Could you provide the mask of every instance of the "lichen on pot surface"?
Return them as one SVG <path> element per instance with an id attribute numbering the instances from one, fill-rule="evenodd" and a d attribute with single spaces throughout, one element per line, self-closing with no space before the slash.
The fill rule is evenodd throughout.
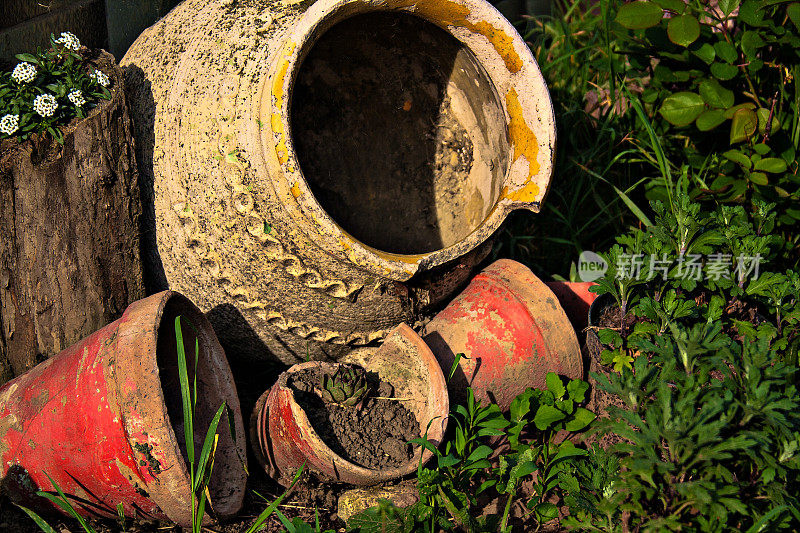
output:
<path id="1" fill-rule="evenodd" d="M 222 340 L 236 356 L 273 357 L 290 364 L 311 357 L 337 359 L 352 348 L 378 342 L 401 321 L 413 323 L 420 313 L 452 295 L 488 251 L 487 240 L 513 208 L 539 209 L 551 176 L 554 139 L 552 106 L 541 75 L 525 42 L 499 13 L 484 0 L 327 0 L 273 3 L 187 0 L 140 36 L 123 60 L 134 109 L 138 161 L 142 176 L 149 241 L 144 244 L 151 290 L 168 285 L 187 294 L 207 312 Z"/>

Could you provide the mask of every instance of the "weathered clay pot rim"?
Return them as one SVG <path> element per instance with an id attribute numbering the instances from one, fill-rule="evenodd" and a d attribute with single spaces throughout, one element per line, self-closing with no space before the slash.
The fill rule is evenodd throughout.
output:
<path id="1" fill-rule="evenodd" d="M 275 170 L 273 186 L 293 216 L 315 221 L 321 246 L 340 258 L 380 275 L 401 281 L 407 280 L 417 272 L 443 264 L 474 249 L 494 232 L 512 210 L 522 208 L 537 212 L 546 193 L 552 172 L 555 144 L 554 112 L 543 77 L 527 45 L 514 28 L 492 5 L 483 0 L 319 0 L 309 8 L 287 36 L 270 69 L 270 76 L 262 80 L 256 115 L 271 135 L 261 135 L 261 148 L 267 164 Z M 374 11 L 402 11 L 432 22 L 452 35 L 466 46 L 481 64 L 504 105 L 509 132 L 510 148 L 513 152 L 499 198 L 485 219 L 465 238 L 447 247 L 426 253 L 406 255 L 381 251 L 360 242 L 339 226 L 317 202 L 300 169 L 291 138 L 290 94 L 298 70 L 304 56 L 323 32 L 336 23 L 355 15 Z M 529 118 L 523 117 L 523 110 L 529 110 Z"/>
<path id="2" fill-rule="evenodd" d="M 419 463 L 424 448 L 418 446 L 413 457 L 405 464 L 397 467 L 372 469 L 358 465 L 349 461 L 332 450 L 313 428 L 304 410 L 294 399 L 294 393 L 286 384 L 291 374 L 315 367 L 320 367 L 331 369 L 348 363 L 325 362 L 317 361 L 310 361 L 294 365 L 282 373 L 275 385 L 264 393 L 263 398 L 274 390 L 276 394 L 284 393 L 290 395 L 291 399 L 292 414 L 298 421 L 297 425 L 304 439 L 311 444 L 311 448 L 321 450 L 325 454 L 336 458 L 339 467 L 366 478 L 371 476 L 377 483 L 401 477 L 414 471 Z M 263 404 L 263 420 L 268 420 L 269 402 Z M 261 406 L 261 398 L 256 404 Z"/>
<path id="3" fill-rule="evenodd" d="M 120 415 L 129 439 L 145 431 L 152 439 L 172 446 L 168 451 L 175 463 L 162 471 L 157 483 L 148 483 L 146 487 L 151 496 L 170 519 L 179 524 L 191 524 L 191 510 L 185 507 L 185 495 L 189 493 L 189 471 L 173 426 L 180 420 L 171 420 L 167 408 L 165 393 L 162 387 L 157 348 L 160 328 L 164 325 L 165 313 L 168 305 L 178 306 L 179 314 L 193 323 L 200 344 L 224 359 L 224 353 L 204 315 L 188 298 L 175 291 L 165 291 L 132 304 L 123 314 L 120 326 L 121 333 L 116 340 L 117 345 L 128 343 L 131 349 L 118 348 L 115 377 L 120 400 L 124 401 L 126 384 L 125 380 L 143 361 L 156 372 L 139 374 L 140 387 L 155 391 L 151 401 L 139 402 L 137 415 L 155 423 L 151 427 L 143 428 L 126 415 L 126 410 L 122 409 Z M 125 336 L 124 331 L 126 316 L 153 306 L 151 328 L 135 330 Z M 240 491 L 242 499 L 235 496 L 235 490 L 225 497 L 214 500 L 214 510 L 221 517 L 233 516 L 240 509 L 244 492 Z M 234 384 L 230 382 L 232 397 L 239 398 Z M 237 438 L 245 439 L 241 428 L 236 427 Z M 231 410 L 238 411 L 238 405 L 228 405 Z"/>

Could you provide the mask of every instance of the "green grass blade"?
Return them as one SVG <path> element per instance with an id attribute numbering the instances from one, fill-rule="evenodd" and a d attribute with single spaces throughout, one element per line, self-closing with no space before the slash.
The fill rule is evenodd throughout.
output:
<path id="1" fill-rule="evenodd" d="M 28 515 L 37 525 L 44 533 L 58 533 L 50 525 L 35 512 L 25 507 L 20 505 L 15 505 L 20 509 Z"/>
<path id="2" fill-rule="evenodd" d="M 60 507 L 71 516 L 77 520 L 86 533 L 95 533 L 95 530 L 91 526 L 87 524 L 83 517 L 77 512 L 57 483 L 46 473 L 45 474 L 48 479 L 56 490 L 59 496 L 57 498 L 56 496 L 44 491 L 37 491 L 38 495 L 46 498 Z"/>
<path id="3" fill-rule="evenodd" d="M 621 190 L 601 175 L 592 171 L 586 167 L 582 167 L 584 171 L 596 178 L 611 186 L 620 199 L 639 220 L 646 226 L 652 226 L 653 224 L 649 218 L 630 198 L 625 192 Z M 647 179 L 643 178 L 627 190 L 629 192 Z"/>
<path id="4" fill-rule="evenodd" d="M 757 533 L 763 530 L 769 522 L 775 518 L 775 516 L 781 513 L 787 509 L 788 505 L 781 505 L 774 508 L 767 513 L 763 516 L 755 523 L 748 529 L 746 533 Z"/>
<path id="5" fill-rule="evenodd" d="M 650 141 L 651 147 L 655 153 L 659 169 L 667 185 L 667 192 L 671 206 L 674 208 L 673 197 L 674 182 L 669 165 L 658 137 L 637 96 L 634 95 L 623 85 L 624 92 L 634 109 L 638 117 L 646 129 Z"/>
<path id="6" fill-rule="evenodd" d="M 193 390 L 191 398 L 192 400 L 192 417 L 196 414 L 197 391 L 197 368 L 199 357 L 199 339 L 195 338 L 194 364 L 193 385 Z"/>
<path id="7" fill-rule="evenodd" d="M 272 514 L 282 502 L 301 477 L 304 465 L 299 468 L 292 481 L 289 487 L 279 496 L 263 511 L 259 515 L 251 526 L 247 529 L 245 533 L 255 533 Z"/>
<path id="8" fill-rule="evenodd" d="M 193 489 L 196 493 L 200 488 L 200 482 L 208 478 L 205 471 L 209 463 L 209 459 L 212 453 L 212 448 L 217 432 L 217 427 L 222 415 L 226 408 L 226 404 L 224 401 L 213 417 L 208 429 L 206 435 L 198 462 L 197 471 L 197 478 L 194 483 Z"/>
<path id="9" fill-rule="evenodd" d="M 453 364 L 452 364 L 448 374 L 447 381 L 449 383 L 458 367 L 461 358 L 470 359 L 463 353 L 457 353 L 454 358 Z"/>
<path id="10" fill-rule="evenodd" d="M 276 515 L 279 519 L 287 532 L 290 533 L 296 533 L 296 528 L 283 513 L 276 509 L 275 511 Z"/>
<path id="11" fill-rule="evenodd" d="M 203 518 L 205 515 L 206 498 L 202 493 L 199 499 L 195 517 L 193 521 L 193 529 L 194 533 L 201 533 L 202 527 Z"/>
<path id="12" fill-rule="evenodd" d="M 182 399 L 184 426 L 184 433 L 187 451 L 187 454 L 192 481 L 194 481 L 194 438 L 192 408 L 192 401 L 189 386 L 185 348 L 181 329 L 180 316 L 175 318 L 175 330 L 177 342 L 177 353 L 179 377 Z"/>

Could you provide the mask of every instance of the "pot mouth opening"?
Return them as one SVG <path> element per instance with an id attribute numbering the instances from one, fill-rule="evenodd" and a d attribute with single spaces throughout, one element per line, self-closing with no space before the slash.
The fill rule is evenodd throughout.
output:
<path id="1" fill-rule="evenodd" d="M 229 410 L 234 409 L 229 400 L 236 397 L 236 391 L 227 389 L 216 376 L 220 371 L 216 362 L 218 355 L 214 354 L 216 342 L 204 316 L 181 297 L 173 297 L 168 300 L 164 308 L 157 332 L 157 361 L 162 392 L 166 407 L 168 422 L 174 433 L 188 478 L 189 467 L 181 385 L 179 370 L 176 327 L 176 318 L 180 317 L 180 326 L 189 388 L 191 392 L 196 378 L 197 389 L 195 410 L 192 418 L 195 464 L 198 463 L 204 441 L 213 417 L 222 404 L 227 401 Z M 213 508 L 217 515 L 228 516 L 238 511 L 241 503 L 241 492 L 238 487 L 241 467 L 240 459 L 237 454 L 237 444 L 231 436 L 237 430 L 228 426 L 235 417 L 222 414 L 217 429 L 218 441 L 214 458 L 214 465 L 208 488 Z"/>
<path id="2" fill-rule="evenodd" d="M 257 122 L 263 153 L 276 178 L 272 183 L 290 213 L 323 250 L 383 276 L 402 281 L 467 253 L 488 239 L 512 209 L 522 208 L 538 212 L 551 178 L 555 140 L 553 109 L 545 83 L 532 54 L 512 25 L 487 0 L 317 0 L 302 14 L 286 36 L 263 83 Z"/>
<path id="3" fill-rule="evenodd" d="M 428 253 L 454 245 L 478 228 L 497 204 L 510 161 L 507 125 L 500 99 L 486 71 L 469 48 L 445 30 L 424 19 L 402 11 L 375 11 L 353 15 L 332 25 L 309 46 L 297 70 L 290 105 L 289 120 L 298 164 L 317 203 L 343 231 L 362 243 L 379 251 L 405 255 Z"/>

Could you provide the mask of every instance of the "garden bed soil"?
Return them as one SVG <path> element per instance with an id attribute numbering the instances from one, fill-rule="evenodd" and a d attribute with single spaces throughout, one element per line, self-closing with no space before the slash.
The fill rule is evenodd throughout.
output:
<path id="1" fill-rule="evenodd" d="M 369 392 L 363 401 L 352 407 L 324 402 L 314 390 L 319 387 L 322 369 L 310 368 L 292 374 L 287 385 L 294 390 L 295 399 L 305 412 L 313 428 L 324 442 L 337 454 L 355 464 L 370 469 L 393 468 L 406 463 L 413 458 L 414 450 L 409 441 L 420 436 L 420 426 L 414 414 L 404 406 L 401 400 L 393 398 L 393 387 L 388 383 L 380 381 L 374 373 L 368 374 Z"/>

